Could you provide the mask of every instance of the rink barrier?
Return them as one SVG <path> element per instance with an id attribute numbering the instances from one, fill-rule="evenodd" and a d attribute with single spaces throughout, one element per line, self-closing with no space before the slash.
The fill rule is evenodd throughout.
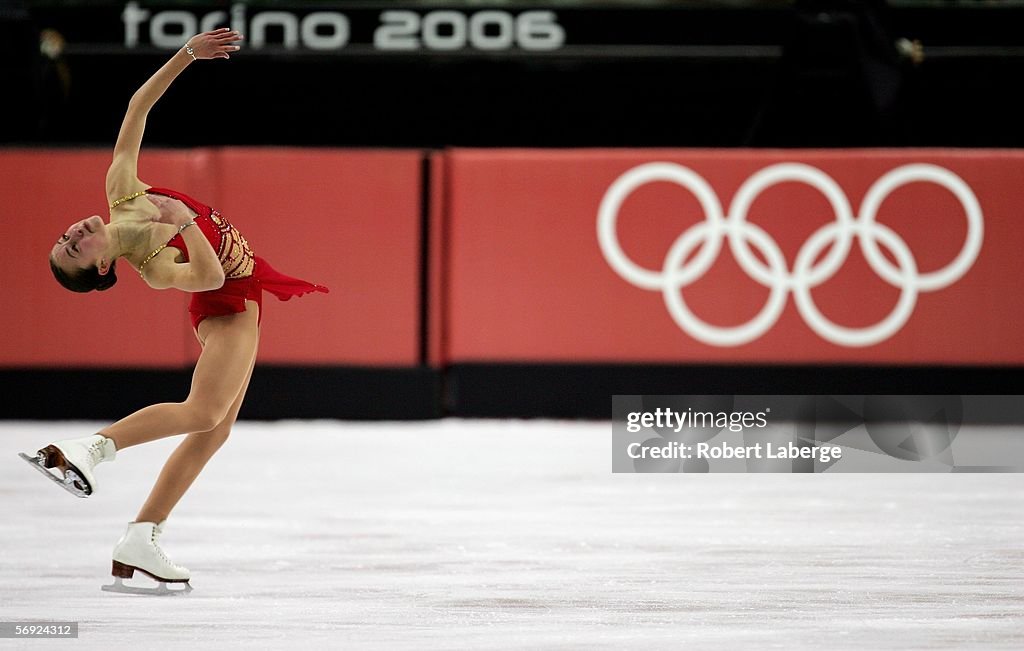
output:
<path id="1" fill-rule="evenodd" d="M 1016 288 L 1024 268 L 1020 206 L 1024 204 L 1024 151 L 890 150 L 447 150 L 447 185 L 445 257 L 444 358 L 445 363 L 575 364 L 579 363 L 1020 366 L 1024 361 L 1024 293 Z"/>
<path id="2" fill-rule="evenodd" d="M 281 303 L 267 296 L 260 361 L 242 417 L 427 418 L 441 415 L 607 417 L 609 395 L 672 393 L 863 393 L 866 386 L 885 393 L 1024 393 L 1024 294 L 1015 291 L 1024 236 L 1018 226 L 1024 151 L 487 150 L 383 151 L 281 148 L 205 148 L 146 151 L 139 175 L 206 201 L 234 220 L 259 253 L 283 271 L 331 286 L 333 292 Z M 941 287 L 919 289 L 907 319 L 875 344 L 843 345 L 802 312 L 790 290 L 774 322 L 747 342 L 708 342 L 687 329 L 656 284 L 671 276 L 660 267 L 684 233 L 707 218 L 693 192 L 677 182 L 687 174 L 705 181 L 727 217 L 740 189 L 763 171 L 781 165 L 833 180 L 856 219 L 873 185 L 900 166 L 927 165 L 955 173 L 977 199 L 984 228 L 979 249 L 960 274 Z M 54 284 L 42 255 L 72 219 L 106 210 L 96 177 L 108 165 L 109 151 L 0 150 L 0 198 L 5 211 L 8 309 L 1 315 L 0 376 L 9 388 L 2 418 L 115 418 L 131 405 L 184 398 L 198 348 L 185 317 L 185 295 L 150 291 L 122 264 L 117 291 L 73 296 Z M 927 180 L 891 190 L 878 207 L 877 220 L 905 241 L 924 277 L 955 258 L 970 226 L 959 196 Z M 822 190 L 793 183 L 765 189 L 751 201 L 747 220 L 776 242 L 789 268 L 816 232 L 835 219 Z M 876 275 L 855 240 L 835 277 L 810 289 L 822 316 L 854 331 L 882 318 L 900 301 L 900 292 Z M 725 239 L 704 283 L 679 288 L 694 316 L 723 331 L 757 313 L 771 292 L 757 282 L 757 262 L 740 269 Z M 600 218 L 613 203 L 619 256 L 600 237 Z M 771 257 L 766 237 L 747 226 L 745 237 L 763 269 Z M 622 191 L 622 180 L 652 166 L 659 174 Z M 883 250 L 892 276 L 907 256 Z M 875 237 L 881 249 L 899 247 L 885 230 Z M 813 267 L 831 254 L 823 245 Z M 682 261 L 701 257 L 699 244 Z"/>
<path id="3" fill-rule="evenodd" d="M 229 147 L 216 149 L 147 150 L 140 160 L 139 177 L 155 185 L 177 189 L 211 205 L 235 223 L 257 253 L 281 272 L 329 286 L 332 293 L 296 298 L 284 304 L 265 294 L 260 353 L 261 363 L 403 368 L 420 365 L 419 295 L 420 291 L 421 152 Z M 200 351 L 186 317 L 187 296 L 180 292 L 152 292 L 123 260 L 119 265 L 116 290 L 78 295 L 67 292 L 53 280 L 45 254 L 69 224 L 91 214 L 109 215 L 102 189 L 110 151 L 0 150 L 0 203 L 7 218 L 4 256 L 10 272 L 3 284 L 11 308 L 0 313 L 0 327 L 7 335 L 0 347 L 0 367 L 100 367 L 180 368 L 191 365 Z"/>
<path id="4" fill-rule="evenodd" d="M 408 420 L 440 417 L 440 372 L 424 367 L 391 368 L 373 367 L 284 365 L 260 363 L 253 375 L 240 415 L 241 419 L 276 420 L 281 418 Z M 183 401 L 188 395 L 192 373 L 191 367 L 177 369 L 111 368 L 36 368 L 0 369 L 0 383 L 5 389 L 0 419 L 20 419 L 115 421 L 136 410 L 155 403 Z"/>
<path id="5" fill-rule="evenodd" d="M 988 395 L 1024 395 L 1024 374 L 1019 367 L 967 367 L 856 365 L 809 365 L 593 364 L 530 364 L 484 362 L 452 364 L 444 369 L 445 411 L 463 417 L 486 418 L 518 418 L 525 417 L 610 419 L 611 397 L 621 391 L 644 392 L 648 395 L 751 394 L 770 387 L 780 394 L 798 395 L 849 394 L 867 389 L 876 394 L 955 395 L 971 393 Z M 996 424 L 1005 423 L 1000 413 L 972 413 L 973 422 Z"/>

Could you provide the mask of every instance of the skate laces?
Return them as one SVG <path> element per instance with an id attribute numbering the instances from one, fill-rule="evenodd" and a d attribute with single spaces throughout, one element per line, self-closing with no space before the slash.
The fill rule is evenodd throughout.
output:
<path id="1" fill-rule="evenodd" d="M 103 460 L 103 452 L 104 440 L 102 439 L 91 444 L 88 449 L 88 453 L 93 466 L 95 466 Z"/>
<path id="2" fill-rule="evenodd" d="M 184 569 L 169 559 L 157 542 L 160 533 L 162 533 L 159 525 L 154 525 L 151 534 L 151 542 L 158 555 L 170 566 L 176 569 Z"/>

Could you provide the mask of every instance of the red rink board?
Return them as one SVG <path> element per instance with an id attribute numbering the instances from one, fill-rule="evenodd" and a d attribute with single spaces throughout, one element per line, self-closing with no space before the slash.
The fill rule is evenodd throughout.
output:
<path id="1" fill-rule="evenodd" d="M 447 153 L 443 219 L 434 222 L 445 231 L 443 340 L 436 356 L 443 361 L 732 363 L 1018 364 L 1024 361 L 1024 297 L 1019 289 L 1024 229 L 1019 210 L 1024 203 L 1024 152 L 921 150 L 888 151 L 508 150 L 455 150 Z M 888 262 L 870 264 L 856 237 L 829 277 L 811 278 L 804 286 L 821 318 L 807 318 L 797 309 L 794 286 L 775 288 L 778 313 L 745 332 L 735 330 L 761 313 L 773 292 L 767 280 L 790 277 L 799 252 L 818 231 L 837 219 L 826 195 L 805 182 L 782 180 L 768 185 L 752 200 L 744 220 L 760 228 L 744 230 L 746 242 L 763 244 L 760 265 L 739 263 L 726 238 L 708 266 L 677 291 L 697 326 L 673 318 L 663 279 L 682 273 L 683 263 L 667 275 L 661 270 L 674 242 L 708 217 L 692 191 L 668 180 L 648 179 L 623 195 L 613 230 L 621 252 L 639 268 L 648 269 L 649 287 L 639 287 L 613 266 L 598 240 L 598 214 L 610 186 L 626 173 L 650 162 L 669 163 L 660 171 L 686 169 L 704 180 L 726 216 L 740 188 L 759 173 L 783 162 L 810 166 L 831 180 L 850 207 L 849 223 L 864 224 L 862 205 L 872 185 L 901 166 L 924 164 L 944 168 L 939 174 L 958 177 L 977 200 L 981 227 L 969 226 L 968 211 L 952 191 L 931 181 L 912 181 L 883 194 L 871 235 Z M 754 278 L 773 242 L 785 265 L 763 283 Z M 961 272 L 943 288 L 925 288 L 949 263 L 961 258 Z M 961 253 L 968 239 L 981 237 L 975 255 Z M 694 239 L 687 261 L 701 256 L 700 237 Z M 888 268 L 901 287 L 885 280 L 877 268 Z M 810 266 L 830 256 L 826 241 Z"/>
<path id="2" fill-rule="evenodd" d="M 432 156 L 427 341 L 432 364 L 476 361 L 537 362 L 1020 364 L 1024 359 L 1024 335 L 1017 326 L 1023 302 L 1018 290 L 1024 234 L 1019 221 L 1024 153 L 990 151 L 795 151 L 457 150 Z M 421 152 L 230 148 L 145 152 L 139 172 L 146 181 L 182 190 L 219 208 L 236 223 L 257 251 L 284 272 L 329 285 L 333 292 L 280 303 L 267 296 L 260 359 L 272 363 L 409 366 L 419 363 Z M 953 192 L 932 182 L 913 182 L 891 190 L 880 204 L 873 234 L 886 261 L 871 264 L 856 239 L 826 281 L 805 283 L 820 318 L 810 320 L 797 308 L 794 287 L 781 289 L 780 310 L 742 343 L 709 341 L 753 319 L 764 307 L 773 291 L 754 277 L 765 262 L 739 262 L 725 237 L 711 263 L 677 292 L 687 311 L 713 334 L 710 338 L 681 322 L 658 284 L 667 255 L 682 234 L 708 220 L 693 192 L 671 181 L 647 179 L 624 194 L 615 214 L 614 236 L 623 257 L 648 273 L 649 288 L 614 266 L 598 239 L 598 215 L 616 179 L 654 161 L 678 176 L 683 168 L 704 181 L 726 216 L 740 188 L 780 163 L 808 165 L 833 182 L 859 224 L 868 190 L 893 170 L 909 165 L 937 165 L 961 181 L 978 203 L 980 248 L 943 287 L 921 288 L 893 331 L 852 346 L 837 340 L 846 332 L 869 331 L 889 316 L 907 294 L 876 271 L 879 263 L 900 280 L 893 256 L 894 237 L 905 243 L 902 264 L 911 255 L 918 284 L 957 259 L 970 235 L 966 210 Z M 101 182 L 110 152 L 6 150 L 0 156 L 7 234 L 3 244 L 7 306 L 0 320 L 6 334 L 0 353 L 0 366 L 86 366 L 181 367 L 199 352 L 184 314 L 188 298 L 179 292 L 152 292 L 123 265 L 115 291 L 74 296 L 57 286 L 46 267 L 45 253 L 69 222 L 91 213 L 106 214 Z M 800 181 L 770 183 L 750 204 L 743 233 L 760 261 L 775 245 L 788 275 L 817 232 L 837 220 L 822 191 Z M 811 267 L 830 255 L 825 241 Z M 687 260 L 703 256 L 698 237 Z"/>
<path id="3" fill-rule="evenodd" d="M 281 272 L 330 286 L 331 294 L 315 294 L 282 303 L 265 293 L 259 358 L 262 363 L 386 366 L 412 366 L 419 362 L 420 151 L 293 150 L 286 148 L 229 148 L 174 151 L 146 150 L 140 159 L 139 177 L 148 184 L 177 189 L 219 209 L 239 228 L 257 252 Z M 103 183 L 110 151 L 8 150 L 0 152 L 0 204 L 5 212 L 2 257 L 7 264 L 3 284 L 6 307 L 0 315 L 0 327 L 6 333 L 0 345 L 0 367 L 188 367 L 200 352 L 187 315 L 188 295 L 175 291 L 152 291 L 123 260 L 118 266 L 119 283 L 111 291 L 76 294 L 64 290 L 54 280 L 47 265 L 47 252 L 69 224 L 93 213 L 108 217 Z"/>

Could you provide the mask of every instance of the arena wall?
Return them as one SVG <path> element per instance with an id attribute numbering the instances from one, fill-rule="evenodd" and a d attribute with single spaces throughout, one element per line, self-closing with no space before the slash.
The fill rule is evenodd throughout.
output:
<path id="1" fill-rule="evenodd" d="M 605 416 L 613 393 L 865 393 L 1019 393 L 1024 362 L 1024 298 L 1017 289 L 1024 235 L 1018 225 L 1024 154 L 1017 150 L 736 150 L 518 149 L 368 150 L 228 147 L 147 151 L 139 167 L 142 179 L 196 196 L 223 211 L 277 269 L 330 286 L 333 292 L 281 304 L 267 296 L 260 361 L 246 417 L 431 417 L 445 414 Z M 125 411 L 121 404 L 170 399 L 154 393 L 187 391 L 188 373 L 199 351 L 186 316 L 187 297 L 175 292 L 151 292 L 122 261 L 117 288 L 107 293 L 72 295 L 54 283 L 43 256 L 71 220 L 106 212 L 100 175 L 108 162 L 107 151 L 11 149 L 0 151 L 1 194 L 9 237 L 4 238 L 8 308 L 1 316 L 0 373 L 9 388 L 3 417 L 102 417 Z"/>

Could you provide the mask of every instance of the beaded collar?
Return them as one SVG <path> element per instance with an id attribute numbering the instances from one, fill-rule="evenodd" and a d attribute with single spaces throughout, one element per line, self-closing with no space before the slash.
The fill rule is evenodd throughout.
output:
<path id="1" fill-rule="evenodd" d="M 111 210 L 115 208 L 122 203 L 132 200 L 140 196 L 147 194 L 147 190 L 143 190 L 130 194 L 129 194 L 117 199 L 111 203 L 109 207 Z"/>
<path id="2" fill-rule="evenodd" d="M 145 265 L 168 246 L 168 243 L 164 243 L 158 247 L 147 256 L 139 265 L 138 270 L 140 277 L 144 278 L 144 274 L 143 272 Z"/>
<path id="3" fill-rule="evenodd" d="M 147 194 L 147 190 L 141 190 L 121 197 L 111 202 L 110 207 L 111 210 L 121 204 Z M 167 243 L 160 246 L 150 253 L 140 264 L 138 268 L 139 275 L 144 278 L 143 270 L 146 264 L 150 261 L 158 254 L 167 247 Z"/>

